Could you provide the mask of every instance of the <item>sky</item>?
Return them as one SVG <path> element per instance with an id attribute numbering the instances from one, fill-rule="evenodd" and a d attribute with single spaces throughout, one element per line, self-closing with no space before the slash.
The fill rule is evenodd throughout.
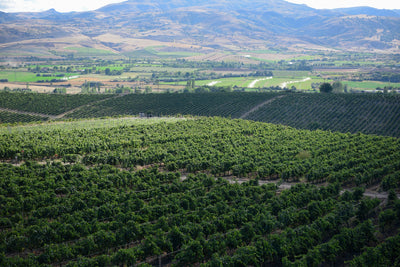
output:
<path id="1" fill-rule="evenodd" d="M 81 11 L 94 10 L 111 3 L 123 2 L 125 0 L 47 0 L 0 0 L 0 11 L 7 12 L 21 12 L 44 11 L 53 8 L 60 12 Z M 400 9 L 400 0 L 286 0 L 293 3 L 305 4 L 311 7 L 321 9 L 327 9 L 344 7 L 367 6 L 384 9 Z"/>

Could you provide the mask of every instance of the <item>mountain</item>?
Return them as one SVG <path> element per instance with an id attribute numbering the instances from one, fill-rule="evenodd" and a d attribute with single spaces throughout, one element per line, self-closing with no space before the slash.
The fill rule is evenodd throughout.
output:
<path id="1" fill-rule="evenodd" d="M 280 0 L 211 0 L 206 2 L 198 0 L 130 0 L 125 2 L 108 5 L 94 11 L 80 12 L 60 13 L 53 9 L 44 12 L 32 13 L 0 13 L 0 55 L 13 50 L 18 42 L 19 51 L 27 45 L 32 50 L 54 56 L 57 51 L 65 51 L 66 47 L 84 47 L 108 50 L 114 53 L 129 53 L 146 46 L 163 45 L 174 47 L 180 44 L 181 48 L 207 48 L 240 49 L 247 48 L 278 47 L 331 48 L 369 51 L 374 49 L 398 51 L 400 43 L 400 13 L 395 10 L 382 10 L 365 7 L 330 10 L 317 10 L 304 5 L 295 4 Z"/>
<path id="2" fill-rule="evenodd" d="M 99 9 L 100 12 L 111 12 L 125 10 L 129 12 L 166 12 L 179 9 L 205 9 L 223 11 L 227 12 L 232 11 L 249 10 L 254 11 L 267 9 L 271 11 L 282 13 L 295 14 L 299 12 L 313 12 L 315 10 L 304 5 L 295 4 L 280 0 L 253 0 L 255 1 L 245 0 L 240 1 L 238 0 L 222 0 L 218 1 L 212 0 L 208 1 L 182 0 L 171 0 L 167 1 L 151 0 L 138 1 L 134 0 L 130 0 L 125 2 L 109 5 Z"/>
<path id="3" fill-rule="evenodd" d="M 13 21 L 17 20 L 16 19 L 16 17 L 14 15 L 3 12 L 0 11 L 0 23 L 5 23 Z"/>
<path id="4" fill-rule="evenodd" d="M 336 12 L 342 13 L 348 15 L 367 15 L 374 16 L 393 17 L 400 17 L 400 12 L 399 12 L 395 10 L 382 9 L 378 9 L 370 7 L 355 7 L 351 8 L 347 8 L 335 9 Z"/>

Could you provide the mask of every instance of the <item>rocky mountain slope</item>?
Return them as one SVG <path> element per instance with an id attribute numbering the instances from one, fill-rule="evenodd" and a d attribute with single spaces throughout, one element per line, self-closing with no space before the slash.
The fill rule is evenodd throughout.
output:
<path id="1" fill-rule="evenodd" d="M 293 4 L 282 0 L 237 0 L 229 1 L 169 0 L 165 1 L 157 0 L 130 0 L 122 3 L 108 5 L 95 11 L 60 13 L 53 9 L 44 12 L 32 13 L 0 13 L 0 53 L 4 54 L 8 51 L 15 51 L 17 46 L 23 51 L 33 50 L 37 53 L 55 51 L 73 45 L 107 50 L 123 53 L 134 50 L 147 45 L 137 40 L 149 40 L 148 45 L 161 44 L 186 44 L 196 48 L 205 47 L 233 49 L 268 47 L 290 47 L 299 46 L 307 48 L 328 48 L 370 51 L 376 49 L 398 51 L 400 43 L 400 12 L 396 10 L 380 10 L 366 7 L 334 10 L 317 10 L 304 5 Z"/>

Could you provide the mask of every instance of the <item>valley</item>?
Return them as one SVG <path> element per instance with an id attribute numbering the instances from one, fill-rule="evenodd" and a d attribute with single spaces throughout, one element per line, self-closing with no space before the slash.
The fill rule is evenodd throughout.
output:
<path id="1" fill-rule="evenodd" d="M 51 8 L 42 12 L 0 13 L 0 266 L 398 266 L 400 258 L 400 11 L 363 7 L 320 10 L 280 0 L 203 1 L 195 0 L 129 0 L 90 11 L 61 13 Z"/>

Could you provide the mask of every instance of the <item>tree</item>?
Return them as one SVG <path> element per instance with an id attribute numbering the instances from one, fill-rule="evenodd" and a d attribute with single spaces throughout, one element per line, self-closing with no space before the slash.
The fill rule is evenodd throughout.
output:
<path id="1" fill-rule="evenodd" d="M 343 93 L 345 88 L 343 84 L 339 81 L 335 81 L 332 85 L 333 91 L 335 93 Z"/>
<path id="2" fill-rule="evenodd" d="M 189 81 L 188 79 L 187 84 L 185 88 L 185 92 L 193 92 L 193 91 L 195 87 L 195 80 L 193 79 L 190 80 Z"/>
<path id="3" fill-rule="evenodd" d="M 331 93 L 333 90 L 333 88 L 331 84 L 329 83 L 322 83 L 319 88 L 320 92 L 323 93 Z"/>

